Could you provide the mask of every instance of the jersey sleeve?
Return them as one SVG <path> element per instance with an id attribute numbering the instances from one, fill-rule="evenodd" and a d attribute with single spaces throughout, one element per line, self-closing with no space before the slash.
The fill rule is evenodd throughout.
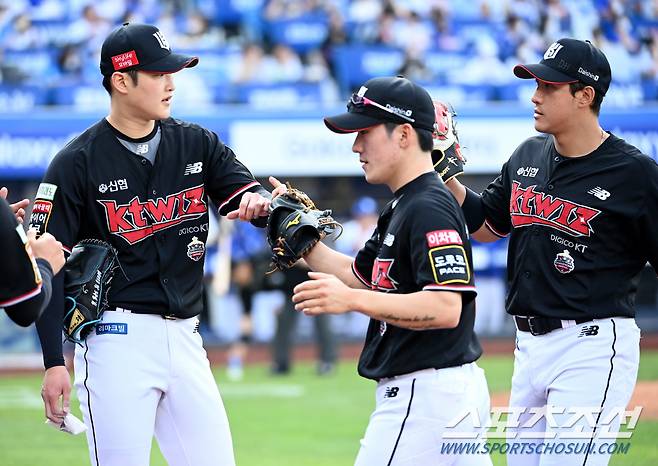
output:
<path id="1" fill-rule="evenodd" d="M 27 238 L 22 226 L 17 221 L 9 205 L 4 199 L 0 199 L 0 242 L 3 246 L 4 251 L 2 272 L 0 276 L 0 307 L 9 307 L 30 299 L 39 294 L 41 290 L 42 278 L 35 260 L 27 251 Z"/>
<path id="2" fill-rule="evenodd" d="M 246 191 L 257 192 L 266 197 L 270 197 L 270 193 L 262 187 L 247 168 L 237 158 L 233 150 L 222 143 L 216 134 L 211 131 L 205 133 L 208 140 L 209 148 L 207 170 L 205 174 L 205 185 L 208 194 L 218 207 L 220 215 L 225 215 L 229 212 L 238 208 L 242 196 Z"/>
<path id="3" fill-rule="evenodd" d="M 482 201 L 485 214 L 485 227 L 494 234 L 502 238 L 508 235 L 511 231 L 512 227 L 509 206 L 511 191 L 511 186 L 508 174 L 508 169 L 509 161 L 503 165 L 501 172 L 498 177 L 491 182 L 482 194 Z"/>
<path id="4" fill-rule="evenodd" d="M 469 294 L 471 299 L 475 296 L 475 290 L 470 251 L 470 245 L 467 237 L 465 224 L 458 212 L 456 206 L 451 204 L 447 200 L 425 199 L 423 205 L 414 206 L 422 211 L 424 215 L 413 215 L 409 222 L 409 244 L 411 261 L 411 271 L 416 285 L 422 290 L 445 291 L 454 291 Z"/>
<path id="5" fill-rule="evenodd" d="M 352 264 L 352 271 L 358 280 L 369 288 L 373 287 L 371 281 L 373 264 L 377 255 L 378 247 L 378 240 L 379 236 L 378 229 L 375 229 L 373 233 L 364 246 L 364 247 L 359 250 Z"/>
<path id="6" fill-rule="evenodd" d="M 37 191 L 30 219 L 30 228 L 35 228 L 38 235 L 48 232 L 61 242 L 65 250 L 70 253 L 70 251 L 77 241 L 78 232 L 85 200 L 81 181 L 85 168 L 81 157 L 76 157 L 74 153 L 62 152 L 53 159 Z"/>
<path id="7" fill-rule="evenodd" d="M 646 175 L 646 183 L 644 191 L 645 195 L 643 208 L 640 211 L 639 215 L 634 223 L 638 239 L 637 243 L 645 254 L 647 260 L 658 274 L 658 165 L 652 159 L 642 157 L 646 160 L 643 169 L 643 174 Z"/>

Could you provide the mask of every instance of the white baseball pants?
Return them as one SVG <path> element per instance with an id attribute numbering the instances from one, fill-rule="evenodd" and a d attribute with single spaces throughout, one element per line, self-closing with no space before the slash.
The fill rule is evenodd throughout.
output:
<path id="1" fill-rule="evenodd" d="M 634 390 L 639 362 L 639 347 L 640 331 L 632 318 L 606 318 L 592 321 L 553 331 L 542 336 L 534 336 L 527 332 L 517 331 L 517 343 L 510 406 L 516 414 L 508 416 L 507 436 L 508 444 L 525 445 L 525 451 L 510 449 L 507 458 L 509 466 L 606 466 L 611 456 L 606 451 L 606 445 L 616 442 L 608 433 L 618 433 L 621 418 L 613 413 L 625 410 Z M 537 414 L 542 407 L 548 412 L 545 416 Z M 528 446 L 535 452 L 541 453 L 529 454 Z"/>
<path id="2" fill-rule="evenodd" d="M 234 466 L 235 462 L 227 416 L 197 328 L 198 319 L 166 320 L 159 316 L 109 311 L 103 315 L 103 322 L 87 338 L 83 346 L 77 345 L 75 352 L 75 383 L 87 432 L 87 438 L 92 466 L 148 466 L 152 441 L 154 434 L 169 466 Z"/>
<path id="3" fill-rule="evenodd" d="M 488 455 L 447 454 L 442 451 L 442 444 L 456 441 L 444 438 L 444 434 L 450 430 L 447 426 L 456 419 L 469 412 L 477 412 L 479 417 L 477 421 L 467 415 L 455 430 L 483 434 L 489 419 L 490 401 L 484 372 L 476 363 L 442 369 L 427 369 L 396 377 L 380 380 L 376 392 L 376 408 L 370 419 L 354 466 L 437 466 L 441 465 L 468 466 L 488 466 L 492 464 Z"/>

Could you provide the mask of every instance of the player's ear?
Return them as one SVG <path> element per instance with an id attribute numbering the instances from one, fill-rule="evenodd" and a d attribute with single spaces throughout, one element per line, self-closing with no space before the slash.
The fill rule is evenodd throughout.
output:
<path id="1" fill-rule="evenodd" d="M 398 139 L 400 147 L 406 149 L 411 143 L 415 131 L 411 125 L 407 123 L 397 126 L 398 133 Z"/>
<path id="2" fill-rule="evenodd" d="M 128 74 L 120 72 L 116 72 L 112 74 L 111 79 L 111 84 L 114 90 L 115 91 L 121 94 L 126 94 L 128 90 L 129 82 L 130 78 L 129 78 Z"/>
<path id="3" fill-rule="evenodd" d="M 589 108 L 594 100 L 595 96 L 595 89 L 591 86 L 586 86 L 581 90 L 577 93 L 578 101 L 579 106 Z"/>

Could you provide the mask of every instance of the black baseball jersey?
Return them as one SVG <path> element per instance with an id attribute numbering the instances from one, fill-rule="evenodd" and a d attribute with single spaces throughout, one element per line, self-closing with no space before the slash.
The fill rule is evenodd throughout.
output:
<path id="1" fill-rule="evenodd" d="M 6 200 L 0 198 L 0 242 L 3 246 L 3 254 L 0 277 L 0 307 L 4 308 L 12 306 L 29 299 L 39 294 L 41 290 L 42 278 L 36 262 L 27 252 L 27 239 L 22 225 L 18 223 Z"/>
<path id="2" fill-rule="evenodd" d="M 214 201 L 223 215 L 238 207 L 242 194 L 247 191 L 260 191 L 269 196 L 244 165 L 237 160 L 233 151 L 222 143 L 215 133 L 196 125 L 169 118 L 160 122 L 161 138 L 154 164 L 130 151 L 118 140 L 114 130 L 104 118 L 71 142 L 54 157 L 39 188 L 31 217 L 31 225 L 40 232 L 49 231 L 69 250 L 81 239 L 95 238 L 107 241 L 116 248 L 122 269 L 116 272 L 108 297 L 110 306 L 127 308 L 134 311 L 186 318 L 199 314 L 202 309 L 203 260 L 209 222 L 208 209 L 210 200 Z M 57 362 L 44 351 L 47 366 Z M 51 306 L 63 306 L 61 300 L 53 298 Z"/>
<path id="3" fill-rule="evenodd" d="M 381 213 L 374 233 L 357 255 L 352 267 L 356 278 L 373 290 L 388 293 L 408 294 L 423 290 L 460 292 L 462 296 L 462 311 L 458 326 L 453 329 L 427 330 L 420 331 L 402 328 L 371 318 L 358 368 L 360 375 L 367 378 L 378 379 L 404 374 L 424 369 L 457 366 L 477 360 L 482 351 L 473 329 L 475 310 L 475 291 L 470 243 L 462 212 L 455 200 L 434 171 L 420 176 L 398 190 L 394 198 Z"/>
<path id="4" fill-rule="evenodd" d="M 500 236 L 510 233 L 507 274 L 509 289 L 506 306 L 509 313 L 515 315 L 552 317 L 568 320 L 622 316 L 634 316 L 634 302 L 640 273 L 648 260 L 655 269 L 658 264 L 658 164 L 623 140 L 611 134 L 596 150 L 586 156 L 574 158 L 563 157 L 556 151 L 552 136 L 544 135 L 530 138 L 520 145 L 502 169 L 500 176 L 492 182 L 482 195 L 487 227 Z"/>

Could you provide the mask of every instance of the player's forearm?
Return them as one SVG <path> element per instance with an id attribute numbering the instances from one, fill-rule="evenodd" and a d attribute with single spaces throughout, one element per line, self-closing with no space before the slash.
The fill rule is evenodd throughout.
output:
<path id="1" fill-rule="evenodd" d="M 458 324 L 461 313 L 461 294 L 453 292 L 423 291 L 407 294 L 400 294 L 384 293 L 367 290 L 354 290 L 354 309 L 374 319 L 387 322 L 395 326 L 414 330 L 443 329 L 455 328 Z"/>
<path id="2" fill-rule="evenodd" d="M 446 186 L 450 191 L 458 202 L 460 206 L 462 206 L 466 195 L 466 187 L 459 181 L 456 176 L 445 183 Z"/>
<path id="3" fill-rule="evenodd" d="M 303 257 L 305 261 L 311 270 L 330 274 L 334 275 L 344 283 L 352 288 L 366 288 L 354 275 L 351 268 L 353 258 L 349 256 L 336 251 L 322 243 L 318 243 L 308 254 Z"/>

